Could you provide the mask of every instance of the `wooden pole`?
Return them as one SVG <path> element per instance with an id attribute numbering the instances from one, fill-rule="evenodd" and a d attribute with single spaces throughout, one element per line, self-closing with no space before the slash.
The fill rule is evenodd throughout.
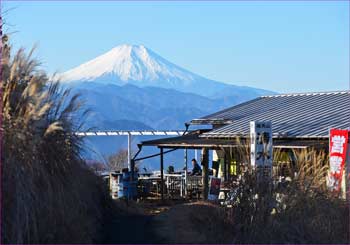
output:
<path id="1" fill-rule="evenodd" d="M 184 150 L 184 154 L 185 170 L 185 178 L 184 193 L 186 197 L 187 195 L 187 180 L 188 164 L 188 158 L 187 149 Z"/>
<path id="2" fill-rule="evenodd" d="M 207 200 L 208 199 L 209 185 L 209 168 L 208 170 L 209 164 L 209 152 L 208 148 L 203 148 L 202 151 L 202 162 L 203 170 L 202 175 L 203 181 L 203 200 Z"/>
<path id="3" fill-rule="evenodd" d="M 225 151 L 224 154 L 224 162 L 223 167 L 224 181 L 227 181 L 227 156 Z"/>
<path id="4" fill-rule="evenodd" d="M 161 199 L 163 202 L 164 198 L 164 180 L 163 171 L 164 167 L 163 162 L 163 148 L 160 148 L 160 162 L 161 178 Z"/>

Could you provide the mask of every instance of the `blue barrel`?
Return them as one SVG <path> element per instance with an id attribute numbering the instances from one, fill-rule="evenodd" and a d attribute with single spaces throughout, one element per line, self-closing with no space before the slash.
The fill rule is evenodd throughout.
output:
<path id="1" fill-rule="evenodd" d="M 125 181 L 127 182 L 123 182 L 119 183 L 118 198 L 124 198 L 122 197 L 129 199 L 137 196 L 137 182 L 135 181 Z"/>
<path id="2" fill-rule="evenodd" d="M 137 196 L 137 174 L 134 175 L 134 177 L 133 181 L 130 181 L 131 172 L 125 172 L 122 177 L 121 180 L 118 185 L 119 187 L 118 194 L 118 198 L 124 198 L 122 197 L 129 199 L 133 198 Z"/>

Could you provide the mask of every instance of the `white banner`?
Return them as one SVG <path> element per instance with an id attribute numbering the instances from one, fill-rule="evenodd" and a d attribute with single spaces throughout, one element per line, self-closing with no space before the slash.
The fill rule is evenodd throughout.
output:
<path id="1" fill-rule="evenodd" d="M 273 156 L 273 147 L 272 130 L 272 126 L 270 121 L 251 121 L 250 124 L 250 137 L 251 145 L 250 149 L 251 157 L 251 164 L 257 171 L 258 176 L 259 180 L 269 178 L 270 178 L 272 174 Z"/>
<path id="2" fill-rule="evenodd" d="M 268 166 L 272 167 L 273 157 L 273 153 L 272 148 L 273 144 L 272 139 L 272 131 L 271 122 L 269 121 L 264 122 L 252 121 L 250 124 L 250 129 L 251 151 L 251 166 Z"/>

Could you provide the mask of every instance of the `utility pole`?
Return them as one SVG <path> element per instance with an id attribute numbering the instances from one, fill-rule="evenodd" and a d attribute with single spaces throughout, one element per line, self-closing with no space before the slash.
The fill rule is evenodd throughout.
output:
<path id="1" fill-rule="evenodd" d="M 130 169 L 133 167 L 131 163 L 131 135 L 129 131 L 127 137 L 128 135 L 128 170 L 130 171 L 134 171 L 134 169 Z"/>

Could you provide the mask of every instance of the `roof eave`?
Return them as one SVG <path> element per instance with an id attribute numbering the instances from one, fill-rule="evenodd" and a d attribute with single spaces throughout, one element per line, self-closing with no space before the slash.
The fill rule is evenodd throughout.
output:
<path id="1" fill-rule="evenodd" d="M 294 136 L 290 136 L 283 134 L 282 135 L 274 134 L 273 137 L 273 139 L 284 139 L 288 140 L 293 139 L 327 139 L 330 137 L 328 136 L 308 135 Z M 198 137 L 209 138 L 236 138 L 238 137 L 247 138 L 250 136 L 247 134 L 216 134 L 206 133 L 201 135 Z"/>

